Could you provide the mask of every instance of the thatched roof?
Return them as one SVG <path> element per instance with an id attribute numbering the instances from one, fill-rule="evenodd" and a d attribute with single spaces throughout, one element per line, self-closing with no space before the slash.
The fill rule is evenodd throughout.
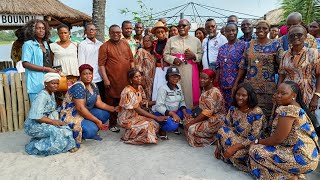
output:
<path id="1" fill-rule="evenodd" d="M 86 14 L 65 5 L 58 0 L 1 0 L 0 7 L 0 14 L 8 14 L 31 15 L 37 15 L 46 16 L 48 21 L 51 26 L 56 26 L 62 22 L 68 25 L 75 26 L 82 26 L 84 21 L 90 21 L 93 19 Z M 51 21 L 48 20 L 51 18 Z"/>
<path id="2" fill-rule="evenodd" d="M 283 9 L 279 8 L 277 9 L 275 9 L 270 11 L 265 14 L 265 19 L 266 17 L 265 21 L 266 20 L 272 25 L 280 25 L 283 17 Z"/>

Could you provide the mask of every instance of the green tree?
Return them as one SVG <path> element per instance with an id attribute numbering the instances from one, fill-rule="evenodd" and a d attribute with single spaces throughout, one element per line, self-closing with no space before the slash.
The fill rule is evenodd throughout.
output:
<path id="1" fill-rule="evenodd" d="M 142 22 L 145 26 L 149 27 L 153 26 L 155 22 L 152 15 L 153 8 L 148 8 L 145 3 L 141 0 L 137 0 L 137 5 L 139 6 L 139 10 L 138 11 L 134 11 L 127 9 L 129 8 L 121 9 L 120 10 L 120 14 L 122 14 L 126 15 L 131 13 L 131 14 L 133 17 L 132 21 L 133 20 L 135 22 Z"/>
<path id="2" fill-rule="evenodd" d="M 282 19 L 284 23 L 286 18 L 290 13 L 294 12 L 298 12 L 301 13 L 303 18 L 303 22 L 306 24 L 308 24 L 317 19 L 320 19 L 320 1 L 318 0 L 282 0 L 281 5 L 281 6 L 284 11 Z"/>

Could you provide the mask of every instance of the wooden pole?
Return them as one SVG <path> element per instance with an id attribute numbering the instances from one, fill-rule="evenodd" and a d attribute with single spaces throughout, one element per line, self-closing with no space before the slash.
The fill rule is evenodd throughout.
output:
<path id="1" fill-rule="evenodd" d="M 0 73 L 0 132 L 5 132 L 7 128 L 6 125 L 7 125 L 6 120 L 5 102 L 4 95 L 3 86 L 4 88 L 4 83 L 3 74 Z"/>
<path id="2" fill-rule="evenodd" d="M 15 73 L 15 77 L 16 89 L 17 96 L 18 108 L 18 117 L 19 129 L 22 129 L 24 124 L 24 112 L 23 97 L 23 93 L 22 89 L 20 73 Z"/>
<path id="3" fill-rule="evenodd" d="M 23 94 L 24 104 L 24 108 L 25 118 L 29 117 L 28 116 L 29 111 L 30 107 L 29 96 L 28 96 L 26 84 L 25 73 L 23 73 L 25 72 L 21 73 L 22 82 Z"/>
<path id="4" fill-rule="evenodd" d="M 19 126 L 18 120 L 17 105 L 16 89 L 15 82 L 14 73 L 10 73 L 10 77 L 11 93 L 12 107 L 13 117 L 14 131 L 18 130 Z"/>
<path id="5" fill-rule="evenodd" d="M 10 88 L 8 80 L 8 76 L 7 74 L 3 74 L 4 84 L 4 88 L 6 104 L 7 119 L 8 125 L 8 131 L 13 131 L 13 127 L 12 114 L 12 108 L 11 101 Z"/>

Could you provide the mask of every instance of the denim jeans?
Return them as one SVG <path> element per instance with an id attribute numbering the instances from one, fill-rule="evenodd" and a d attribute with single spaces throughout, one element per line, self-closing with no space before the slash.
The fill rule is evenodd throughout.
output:
<path id="1" fill-rule="evenodd" d="M 96 124 L 92 121 L 87 119 L 85 119 L 81 122 L 82 130 L 82 138 L 85 139 L 93 139 L 96 137 L 99 130 L 99 129 Z M 92 114 L 100 120 L 101 120 L 103 124 L 107 122 L 109 119 L 109 112 L 98 108 L 94 108 L 88 111 Z"/>
<path id="2" fill-rule="evenodd" d="M 158 122 L 161 128 L 160 127 L 160 131 L 167 132 L 174 131 L 179 128 L 179 123 L 177 123 L 172 119 L 174 118 L 170 117 L 165 120 L 167 121 Z M 182 121 L 184 118 L 183 112 L 180 107 L 176 113 L 180 118 Z M 162 114 L 158 112 L 155 112 L 154 115 L 157 116 L 162 116 Z M 186 109 L 187 113 L 192 115 L 192 111 L 188 109 Z"/>

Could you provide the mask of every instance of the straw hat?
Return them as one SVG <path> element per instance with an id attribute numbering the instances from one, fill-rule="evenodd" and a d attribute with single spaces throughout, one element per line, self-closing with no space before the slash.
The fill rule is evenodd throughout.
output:
<path id="1" fill-rule="evenodd" d="M 154 33 L 155 35 L 155 30 L 158 28 L 162 28 L 166 31 L 164 32 L 168 32 L 168 28 L 165 26 L 164 25 L 161 21 L 159 21 L 156 23 L 155 24 L 151 31 L 153 35 Z"/>

